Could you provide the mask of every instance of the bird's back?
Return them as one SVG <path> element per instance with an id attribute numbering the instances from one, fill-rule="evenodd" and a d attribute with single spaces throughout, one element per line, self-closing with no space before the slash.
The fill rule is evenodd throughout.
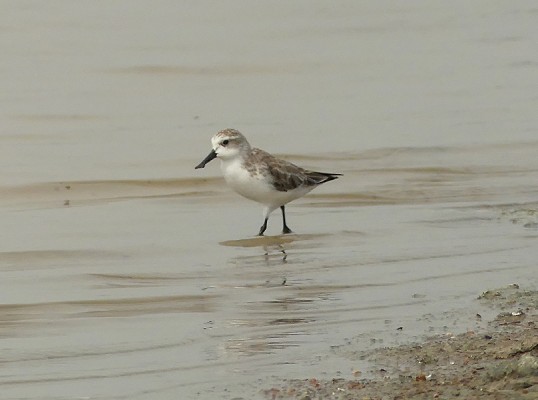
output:
<path id="1" fill-rule="evenodd" d="M 307 170 L 287 161 L 278 158 L 260 149 L 254 148 L 244 163 L 245 168 L 255 173 L 260 173 L 266 175 L 270 180 L 274 188 L 278 191 L 288 191 L 304 187 L 304 188 L 313 187 L 338 178 L 341 174 L 328 173 L 311 171 Z"/>

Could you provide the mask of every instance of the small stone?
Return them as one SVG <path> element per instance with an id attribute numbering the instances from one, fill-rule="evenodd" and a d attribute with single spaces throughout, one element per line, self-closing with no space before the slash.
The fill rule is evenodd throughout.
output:
<path id="1" fill-rule="evenodd" d="M 533 356 L 529 354 L 525 354 L 521 356 L 517 363 L 515 373 L 520 377 L 534 376 L 538 376 L 538 358 Z"/>

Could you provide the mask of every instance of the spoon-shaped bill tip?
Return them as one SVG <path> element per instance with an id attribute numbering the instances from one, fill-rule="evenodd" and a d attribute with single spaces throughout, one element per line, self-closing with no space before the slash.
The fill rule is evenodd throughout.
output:
<path id="1" fill-rule="evenodd" d="M 213 160 L 213 159 L 217 157 L 216 151 L 212 150 L 211 151 L 206 158 L 199 163 L 195 168 L 195 169 L 204 168 L 206 164 Z"/>

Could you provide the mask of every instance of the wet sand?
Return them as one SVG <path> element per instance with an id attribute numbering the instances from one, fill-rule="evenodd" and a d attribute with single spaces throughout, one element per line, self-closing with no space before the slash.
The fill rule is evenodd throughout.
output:
<path id="1" fill-rule="evenodd" d="M 296 398 L 304 400 L 317 398 L 373 400 L 378 399 L 436 399 L 440 398 L 491 399 L 536 399 L 538 395 L 538 292 L 523 290 L 516 283 L 506 288 L 485 291 L 478 298 L 481 307 L 502 311 L 484 327 L 457 335 L 448 332 L 428 339 L 423 343 L 365 351 L 363 344 L 358 341 L 335 347 L 335 351 L 343 357 L 356 360 L 368 360 L 375 368 L 364 373 L 358 369 L 353 371 L 354 379 L 336 377 L 328 381 L 314 378 L 288 381 L 284 386 L 265 390 L 263 394 L 272 399 Z M 482 315 L 477 312 L 473 317 L 478 321 L 482 321 Z M 370 375 L 370 379 L 361 378 L 362 375 Z"/>
<path id="2" fill-rule="evenodd" d="M 174 2 L 116 2 L 107 6 L 53 1 L 46 4 L 13 2 L 0 21 L 7 40 L 2 66 L 10 79 L 0 82 L 3 123 L 0 164 L 0 382 L 2 399 L 88 399 L 266 398 L 265 390 L 282 385 L 283 379 L 355 380 L 354 371 L 370 371 L 377 361 L 345 357 L 337 350 L 352 342 L 358 352 L 418 342 L 431 335 L 477 331 L 496 316 L 476 304 L 476 293 L 517 282 L 528 291 L 537 287 L 538 170 L 534 76 L 537 54 L 529 50 L 535 30 L 533 5 L 516 4 L 489 14 L 476 5 L 467 7 L 465 17 L 444 6 L 346 3 L 341 8 L 309 3 L 306 9 L 289 3 L 277 9 L 239 3 L 225 8 L 198 2 L 189 8 Z M 343 178 L 327 184 L 287 207 L 288 224 L 297 233 L 280 237 L 278 213 L 270 219 L 266 238 L 255 237 L 261 222 L 261 208 L 226 189 L 216 162 L 200 172 L 193 168 L 207 153 L 211 134 L 224 127 L 240 128 L 253 144 L 306 167 L 343 173 Z"/>

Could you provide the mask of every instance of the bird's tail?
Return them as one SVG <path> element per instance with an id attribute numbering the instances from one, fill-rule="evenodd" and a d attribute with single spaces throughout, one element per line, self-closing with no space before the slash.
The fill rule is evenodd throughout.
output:
<path id="1" fill-rule="evenodd" d="M 342 174 L 321 172 L 309 171 L 307 174 L 309 183 L 314 185 L 318 185 L 327 182 L 337 179 L 341 176 L 344 174 Z"/>

